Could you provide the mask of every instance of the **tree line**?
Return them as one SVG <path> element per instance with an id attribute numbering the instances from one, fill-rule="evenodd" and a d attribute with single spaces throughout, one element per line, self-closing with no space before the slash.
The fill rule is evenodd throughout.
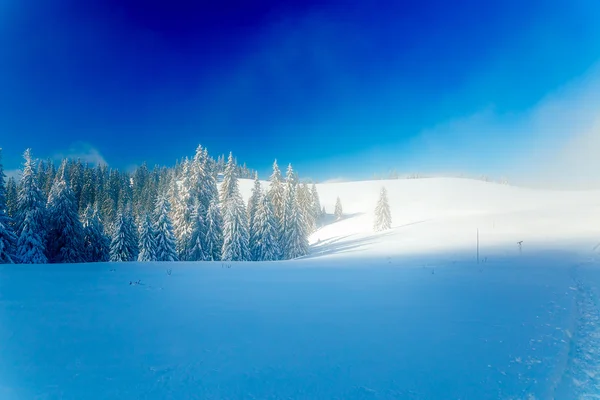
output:
<path id="1" fill-rule="evenodd" d="M 185 159 L 172 168 L 156 167 L 151 170 L 144 164 L 131 173 L 109 168 L 105 165 L 91 166 L 76 160 L 63 160 L 58 167 L 51 161 L 36 161 L 29 149 L 25 151 L 20 181 L 11 178 L 6 181 L 0 158 L 0 263 L 61 263 L 118 261 L 267 261 L 297 258 L 308 254 L 308 237 L 319 225 L 323 215 L 316 186 L 300 183 L 297 174 L 289 164 L 284 178 L 275 160 L 268 188 L 263 188 L 254 171 L 254 185 L 248 203 L 244 203 L 237 180 L 252 172 L 244 166 L 240 167 L 230 153 L 226 162 L 220 157 L 215 161 L 202 146 L 198 146 L 193 158 Z M 222 178 L 220 190 L 217 181 Z"/>

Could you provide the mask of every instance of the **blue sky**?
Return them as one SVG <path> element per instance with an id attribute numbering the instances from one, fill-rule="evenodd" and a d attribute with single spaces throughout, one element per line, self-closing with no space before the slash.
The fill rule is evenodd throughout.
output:
<path id="1" fill-rule="evenodd" d="M 339 1 L 281 1 L 223 2 L 219 5 L 188 1 L 92 0 L 84 2 L 73 0 L 4 0 L 0 6 L 0 139 L 7 170 L 18 168 L 22 151 L 31 146 L 38 157 L 78 156 L 125 169 L 143 162 L 170 164 L 177 158 L 192 154 L 198 142 L 206 146 L 213 155 L 230 152 L 265 174 L 274 158 L 294 164 L 303 176 L 318 178 L 362 178 L 394 168 L 401 171 L 482 173 L 541 179 L 543 172 L 559 158 L 571 167 L 571 157 L 594 141 L 596 93 L 600 47 L 600 4 L 593 0 L 503 1 L 367 1 L 355 4 Z"/>

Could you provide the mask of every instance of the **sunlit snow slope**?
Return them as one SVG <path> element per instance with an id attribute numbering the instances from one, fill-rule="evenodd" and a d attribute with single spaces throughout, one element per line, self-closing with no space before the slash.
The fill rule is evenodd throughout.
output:
<path id="1" fill-rule="evenodd" d="M 311 237 L 311 255 L 298 260 L 268 263 L 134 263 L 81 265 L 0 266 L 0 399 L 508 399 L 585 399 L 600 395 L 600 338 L 598 296 L 600 273 L 593 249 L 600 240 L 600 192 L 543 192 L 460 179 L 423 179 L 325 184 L 316 186 L 329 215 L 339 195 L 346 217 L 336 223 L 330 215 L 326 225 Z M 373 211 L 382 185 L 386 186 L 392 209 L 393 228 L 385 233 L 372 233 Z M 247 200 L 253 182 L 243 180 L 240 185 Z M 477 229 L 480 241 L 480 263 L 476 259 Z"/>

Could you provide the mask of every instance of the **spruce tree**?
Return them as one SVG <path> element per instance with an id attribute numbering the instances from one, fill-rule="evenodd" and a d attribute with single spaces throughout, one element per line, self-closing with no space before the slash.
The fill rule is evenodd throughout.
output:
<path id="1" fill-rule="evenodd" d="M 223 204 L 223 246 L 221 259 L 227 261 L 247 261 L 251 259 L 249 247 L 249 232 L 247 224 L 247 218 L 244 204 L 240 196 L 238 199 L 231 199 Z"/>
<path id="2" fill-rule="evenodd" d="M 124 209 L 117 212 L 117 218 L 114 225 L 114 230 L 110 247 L 110 261 L 115 262 L 122 262 L 135 261 L 138 256 L 138 241 L 134 222 L 129 210 Z"/>
<path id="3" fill-rule="evenodd" d="M 205 153 L 203 148 L 199 145 L 196 150 L 195 155 L 191 163 L 191 172 L 190 176 L 191 184 L 191 197 L 200 201 L 207 211 L 209 204 L 207 198 L 209 197 L 207 187 L 208 172 L 206 168 L 206 160 L 207 156 Z"/>
<path id="4" fill-rule="evenodd" d="M 254 221 L 254 238 L 252 241 L 252 252 L 253 260 L 258 261 L 272 261 L 281 259 L 281 251 L 278 238 L 279 232 L 278 222 L 274 214 L 272 205 L 269 196 L 264 195 L 261 200 L 257 209 Z"/>
<path id="5" fill-rule="evenodd" d="M 7 202 L 5 178 L 2 161 L 2 150 L 0 147 L 0 264 L 12 264 L 16 262 L 16 250 L 17 238 L 14 229 L 14 222 L 7 212 Z"/>
<path id="6" fill-rule="evenodd" d="M 216 178 L 216 174 L 213 163 L 211 163 L 212 158 L 210 158 L 206 149 L 202 150 L 202 162 L 203 178 L 202 193 L 200 197 L 202 204 L 204 209 L 208 211 L 210 204 L 214 201 L 219 202 L 219 193 Z"/>
<path id="7" fill-rule="evenodd" d="M 312 194 L 306 183 L 305 183 L 298 186 L 298 203 L 301 214 L 304 219 L 306 227 L 306 232 L 309 234 L 313 233 L 316 229 L 316 225 L 317 221 L 314 215 L 313 210 Z"/>
<path id="8" fill-rule="evenodd" d="M 13 227 L 15 227 L 16 223 L 15 219 L 17 215 L 18 205 L 18 194 L 16 181 L 14 177 L 10 177 L 7 182 L 6 187 L 6 206 L 7 214 L 12 218 Z"/>
<path id="9" fill-rule="evenodd" d="M 220 190 L 220 199 L 221 203 L 224 203 L 235 196 L 238 189 L 238 185 L 236 168 L 235 161 L 231 153 L 230 152 L 228 159 L 225 169 L 223 180 Z"/>
<path id="10" fill-rule="evenodd" d="M 89 262 L 105 262 L 110 260 L 110 240 L 104 231 L 104 227 L 99 217 L 98 210 L 88 206 L 84 212 L 83 231 L 84 252 L 86 261 Z"/>
<path id="11" fill-rule="evenodd" d="M 254 230 L 254 221 L 256 214 L 258 208 L 260 204 L 262 196 L 262 190 L 260 182 L 258 178 L 258 174 L 255 174 L 254 181 L 254 185 L 248 203 L 247 211 L 248 215 L 249 231 L 251 247 L 254 240 L 255 233 Z"/>
<path id="12" fill-rule="evenodd" d="M 319 195 L 315 184 L 313 184 L 311 188 L 312 206 L 312 217 L 315 222 L 315 227 L 319 227 L 322 221 L 322 219 L 325 213 L 323 211 L 321 207 Z"/>
<path id="13" fill-rule="evenodd" d="M 270 177 L 270 186 L 268 192 L 275 216 L 276 217 L 281 228 L 283 227 L 283 223 L 285 208 L 285 197 L 284 191 L 285 191 L 282 180 L 282 176 L 276 159 L 273 164 L 273 171 Z"/>
<path id="14" fill-rule="evenodd" d="M 206 214 L 200 201 L 196 199 L 193 209 L 191 218 L 192 220 L 191 231 L 189 243 L 186 247 L 189 249 L 185 259 L 189 261 L 204 261 L 209 259 L 206 248 L 207 247 L 206 232 L 207 231 L 204 216 Z"/>
<path id="15" fill-rule="evenodd" d="M 221 193 L 223 216 L 223 237 L 222 260 L 231 261 L 245 261 L 251 259 L 249 244 L 249 234 L 248 221 L 244 203 L 239 191 L 237 173 L 231 153 L 225 171 L 223 186 L 221 188 Z"/>
<path id="16" fill-rule="evenodd" d="M 91 206 L 95 203 L 96 185 L 95 170 L 86 165 L 83 174 L 83 179 L 79 207 L 80 212 L 84 213 L 86 209 Z"/>
<path id="17" fill-rule="evenodd" d="M 288 245 L 286 242 L 289 221 L 292 211 L 297 205 L 296 201 L 297 183 L 294 171 L 290 163 L 286 172 L 286 179 L 283 194 L 284 192 L 283 198 L 284 200 L 282 217 L 280 221 L 280 246 L 282 249 L 285 257 L 287 253 L 286 249 Z"/>
<path id="18" fill-rule="evenodd" d="M 295 191 L 295 193 L 289 196 L 286 209 L 286 228 L 284 233 L 285 237 L 284 257 L 287 259 L 293 259 L 308 254 L 308 237 L 306 223 L 300 209 L 298 191 Z"/>
<path id="19" fill-rule="evenodd" d="M 157 261 L 178 261 L 178 257 L 176 248 L 175 237 L 173 231 L 173 226 L 169 215 L 171 210 L 170 204 L 165 195 L 160 195 L 157 201 L 155 212 L 156 245 L 156 255 Z"/>
<path id="20" fill-rule="evenodd" d="M 386 191 L 385 187 L 382 187 L 379 199 L 375 209 L 375 214 L 374 231 L 381 231 L 386 230 L 391 228 L 391 213 Z"/>
<path id="21" fill-rule="evenodd" d="M 206 245 L 205 249 L 207 256 L 207 260 L 212 261 L 216 261 L 221 260 L 222 249 L 223 245 L 223 220 L 217 197 L 210 204 L 207 214 L 206 229 Z"/>
<path id="22" fill-rule="evenodd" d="M 191 215 L 193 210 L 193 201 L 191 179 L 192 167 L 187 159 L 183 162 L 180 178 L 174 183 L 177 187 L 177 196 L 174 197 L 173 218 L 174 233 L 176 240 L 176 246 L 178 254 L 178 259 L 182 260 L 186 260 L 186 255 L 189 251 L 189 246 L 191 237 L 192 221 Z"/>
<path id="23" fill-rule="evenodd" d="M 23 168 L 17 202 L 18 206 L 16 222 L 18 240 L 17 241 L 17 258 L 20 263 L 29 264 L 47 263 L 47 258 L 45 254 L 45 244 L 44 240 L 45 234 L 44 226 L 45 216 L 45 203 L 43 194 L 38 186 L 35 174 L 36 169 L 36 165 L 31 155 L 31 150 L 27 149 L 24 154 L 25 163 Z"/>
<path id="24" fill-rule="evenodd" d="M 343 211 L 341 201 L 339 197 L 338 196 L 336 202 L 335 206 L 335 210 L 334 213 L 336 220 L 341 220 L 343 216 Z"/>
<path id="25" fill-rule="evenodd" d="M 83 227 L 78 214 L 78 206 L 74 194 L 69 185 L 69 181 L 66 175 L 67 164 L 65 160 L 62 164 L 51 190 L 47 206 L 47 253 L 49 261 L 53 263 L 77 263 L 85 261 L 83 234 Z"/>
<path id="26" fill-rule="evenodd" d="M 145 214 L 142 221 L 140 229 L 139 240 L 139 250 L 138 261 L 143 262 L 156 261 L 156 233 L 153 226 L 152 221 L 149 215 Z"/>

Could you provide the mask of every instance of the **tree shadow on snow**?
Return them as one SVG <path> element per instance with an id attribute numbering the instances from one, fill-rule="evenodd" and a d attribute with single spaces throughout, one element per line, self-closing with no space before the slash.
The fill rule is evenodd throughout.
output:
<path id="1" fill-rule="evenodd" d="M 360 213 L 344 214 L 341 219 L 337 220 L 334 214 L 325 214 L 322 218 L 320 223 L 319 228 L 322 228 L 328 225 L 330 225 L 336 222 L 343 221 L 345 220 L 354 218 L 366 214 L 362 212 L 358 212 Z"/>
<path id="2" fill-rule="evenodd" d="M 317 243 L 311 246 L 309 255 L 303 258 L 310 258 L 319 257 L 327 255 L 345 253 L 355 251 L 370 245 L 378 243 L 382 237 L 389 236 L 395 233 L 393 229 L 391 230 L 367 236 L 362 236 L 352 239 L 348 239 L 355 235 L 349 235 L 337 237 Z"/>
<path id="3" fill-rule="evenodd" d="M 309 258 L 340 253 L 345 253 L 357 250 L 365 246 L 377 243 L 384 237 L 396 234 L 398 230 L 409 226 L 427 222 L 430 220 L 421 220 L 393 227 L 388 230 L 380 232 L 373 232 L 373 234 L 366 236 L 359 236 L 353 239 L 349 239 L 357 234 L 355 234 L 336 237 L 315 243 L 311 246 L 309 255 L 303 258 Z M 354 215 L 361 215 L 358 213 Z"/>

